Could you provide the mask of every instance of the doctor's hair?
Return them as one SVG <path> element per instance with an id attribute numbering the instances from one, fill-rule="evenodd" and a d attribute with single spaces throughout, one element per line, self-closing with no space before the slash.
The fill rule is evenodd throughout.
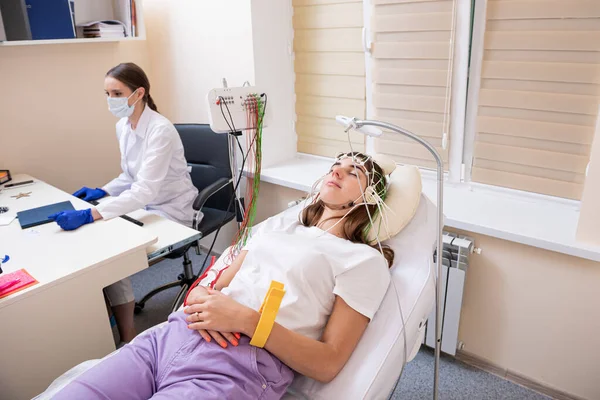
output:
<path id="1" fill-rule="evenodd" d="M 125 84 L 132 92 L 141 87 L 145 89 L 145 93 L 143 99 L 144 103 L 148 105 L 149 108 L 156 112 L 159 112 L 156 105 L 150 94 L 150 83 L 148 78 L 144 71 L 137 65 L 133 63 L 122 63 L 110 69 L 106 74 L 107 77 L 111 77 Z"/>
<path id="2" fill-rule="evenodd" d="M 343 229 L 344 238 L 354 243 L 360 243 L 365 244 L 375 249 L 379 252 L 379 245 L 370 245 L 367 236 L 370 226 L 371 221 L 369 215 L 375 220 L 378 209 L 376 205 L 360 205 L 350 212 L 341 222 Z M 303 209 L 300 215 L 300 222 L 307 227 L 318 226 L 320 220 L 323 214 L 325 207 L 325 203 L 320 199 L 317 200 Z M 355 151 L 354 156 L 365 160 L 364 168 L 369 172 L 375 171 L 375 176 L 384 177 L 385 175 L 383 171 L 377 164 L 372 162 L 367 156 Z M 394 259 L 394 252 L 389 246 L 381 244 L 384 257 L 388 263 L 388 267 L 392 267 Z M 374 190 L 385 200 L 386 184 L 384 179 L 378 179 Z M 330 218 L 333 219 L 338 219 L 342 217 Z"/>

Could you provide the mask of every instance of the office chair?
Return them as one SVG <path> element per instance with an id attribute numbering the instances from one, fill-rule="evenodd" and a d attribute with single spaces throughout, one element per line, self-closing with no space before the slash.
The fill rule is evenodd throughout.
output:
<path id="1" fill-rule="evenodd" d="M 228 138 L 228 134 L 218 134 L 212 131 L 208 124 L 175 124 L 183 144 L 186 159 L 191 169 L 191 180 L 199 192 L 193 204 L 194 211 L 193 228 L 198 230 L 204 238 L 235 218 L 236 201 L 231 201 L 234 194 L 234 190 L 230 165 Z M 176 281 L 165 284 L 151 291 L 135 304 L 135 314 L 140 313 L 148 300 L 157 294 L 172 287 L 182 286 L 173 303 L 172 311 L 176 311 L 183 302 L 187 291 L 196 278 L 188 254 L 190 247 L 195 247 L 196 253 L 200 255 L 199 240 L 177 249 L 164 257 L 172 259 L 183 257 L 183 273 L 178 276 Z M 200 211 L 204 215 L 198 224 L 197 221 Z"/>

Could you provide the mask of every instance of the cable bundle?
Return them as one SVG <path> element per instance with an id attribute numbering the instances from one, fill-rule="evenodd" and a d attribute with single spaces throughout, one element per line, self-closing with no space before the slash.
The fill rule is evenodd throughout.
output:
<path id="1" fill-rule="evenodd" d="M 246 127 L 253 127 L 247 130 L 247 150 L 243 160 L 243 165 L 249 158 L 251 161 L 247 167 L 246 173 L 247 177 L 246 192 L 245 197 L 246 201 L 243 219 L 239 230 L 233 241 L 230 251 L 229 259 L 233 260 L 239 253 L 242 247 L 247 243 L 256 214 L 256 203 L 259 191 L 262 156 L 261 146 L 262 144 L 262 131 L 266 105 L 266 94 L 260 95 L 251 95 L 245 100 L 246 108 L 247 120 Z"/>
<path id="2" fill-rule="evenodd" d="M 219 97 L 219 103 L 222 115 L 230 130 L 228 134 L 233 137 L 243 157 L 240 173 L 234 183 L 233 193 L 226 211 L 230 211 L 236 200 L 243 215 L 243 220 L 230 249 L 228 256 L 225 260 L 226 269 L 233 261 L 247 241 L 254 220 L 260 181 L 260 174 L 262 154 L 261 148 L 263 123 L 267 105 L 267 97 L 266 93 L 250 95 L 244 102 L 247 115 L 247 140 L 248 150 L 245 155 L 239 139 L 240 133 L 236 128 L 225 97 Z M 236 195 L 250 152 L 253 156 L 254 163 L 248 168 L 247 195 L 249 199 L 245 208 Z M 225 219 L 224 219 L 217 230 L 201 267 L 200 276 L 211 253 Z M 235 176 L 236 165 L 231 164 L 232 176 Z M 235 151 L 235 146 L 229 147 L 230 155 Z M 229 118 L 225 115 L 226 110 Z"/>

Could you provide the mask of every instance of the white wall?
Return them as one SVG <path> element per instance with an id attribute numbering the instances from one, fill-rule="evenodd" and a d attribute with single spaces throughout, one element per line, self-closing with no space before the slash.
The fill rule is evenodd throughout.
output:
<path id="1" fill-rule="evenodd" d="M 75 0 L 75 19 L 76 25 L 98 20 L 108 20 L 115 19 L 115 14 L 112 0 Z"/>
<path id="2" fill-rule="evenodd" d="M 211 1 L 181 0 L 174 2 L 158 0 L 144 0 L 144 9 L 147 31 L 147 38 L 150 61 L 153 67 L 152 89 L 160 111 L 175 123 L 193 122 L 200 123 L 208 123 L 206 96 L 210 89 L 222 87 L 222 78 L 227 78 L 229 86 L 241 86 L 246 80 L 254 84 L 254 70 L 250 8 L 250 0 L 230 0 L 215 2 Z"/>
<path id="3" fill-rule="evenodd" d="M 208 123 L 207 93 L 214 88 L 222 87 L 222 78 L 226 78 L 230 87 L 241 86 L 246 80 L 254 85 L 254 63 L 250 5 L 250 0 L 227 0 L 216 2 L 210 2 L 193 0 L 180 0 L 176 2 L 157 0 L 144 0 L 144 11 L 149 57 L 152 68 L 152 93 L 160 112 L 174 123 Z M 230 244 L 233 236 L 237 231 L 236 223 L 231 223 L 222 229 L 215 245 L 214 251 L 221 252 Z M 202 240 L 203 246 L 210 247 L 214 234 Z"/>
<path id="4" fill-rule="evenodd" d="M 181 0 L 175 3 L 158 0 L 145 0 L 144 5 L 149 56 L 152 67 L 152 92 L 160 111 L 174 123 L 191 122 L 207 122 L 206 94 L 210 89 L 221 86 L 222 77 L 227 78 L 230 87 L 242 85 L 246 80 L 268 94 L 269 126 L 263 131 L 263 167 L 283 161 L 296 155 L 296 138 L 292 128 L 295 116 L 293 60 L 291 54 L 293 36 L 291 0 L 229 0 L 218 2 L 202 2 L 191 0 Z M 237 228 L 233 223 L 220 233 L 214 251 L 221 252 L 228 246 Z M 203 239 L 203 244 L 208 247 L 213 236 Z"/>
<path id="5" fill-rule="evenodd" d="M 295 110 L 294 75 L 292 54 L 293 42 L 292 15 L 293 8 L 290 0 L 252 0 L 252 32 L 254 44 L 254 65 L 257 85 L 268 94 L 267 112 L 271 113 L 269 125 L 264 131 L 262 151 L 263 155 L 262 167 L 267 167 L 294 157 L 296 153 L 296 137 L 294 132 Z"/>

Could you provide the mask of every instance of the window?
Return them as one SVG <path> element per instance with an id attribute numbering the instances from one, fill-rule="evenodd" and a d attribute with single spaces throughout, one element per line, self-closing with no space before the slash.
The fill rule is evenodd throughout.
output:
<path id="1" fill-rule="evenodd" d="M 472 124 L 471 140 L 464 143 L 472 157 L 466 157 L 472 181 L 579 200 L 583 189 L 586 168 L 597 118 L 600 93 L 600 4 L 595 1 L 520 1 L 488 1 L 487 10 L 475 20 L 484 35 L 483 44 L 477 51 L 481 53 L 479 65 L 473 65 L 474 73 L 480 76 L 471 95 L 477 100 L 469 111 Z"/>
<path id="2" fill-rule="evenodd" d="M 298 152 L 330 157 L 334 157 L 338 152 L 349 150 L 347 136 L 335 121 L 335 115 L 348 115 L 364 118 L 366 105 L 365 94 L 365 67 L 362 43 L 363 13 L 362 0 L 293 0 L 294 51 L 295 55 L 294 60 L 297 122 L 296 126 Z M 364 151 L 364 135 L 353 132 L 350 137 L 355 151 Z"/>
<path id="3" fill-rule="evenodd" d="M 453 0 L 436 1 L 372 0 L 370 30 L 373 43 L 369 59 L 372 76 L 371 80 L 372 106 L 369 111 L 369 118 L 386 121 L 395 124 L 419 135 L 435 146 L 447 165 L 449 145 L 442 148 L 443 135 L 448 142 L 450 123 L 450 83 L 451 77 L 448 70 L 451 60 L 450 42 L 453 22 Z M 375 151 L 391 155 L 398 162 L 433 168 L 437 165 L 426 148 L 411 140 L 399 135 L 386 135 L 374 141 Z"/>
<path id="4" fill-rule="evenodd" d="M 332 119 L 337 114 L 378 119 L 399 125 L 426 139 L 437 148 L 453 181 L 470 181 L 572 199 L 580 199 L 600 102 L 600 2 L 587 0 L 486 0 L 364 0 L 294 0 L 296 99 L 298 152 L 327 156 L 346 149 L 346 136 Z M 365 148 L 390 155 L 399 162 L 430 168 L 436 166 L 427 150 L 405 138 L 394 135 L 373 139 L 354 134 L 351 139 L 359 150 Z M 369 51 L 365 51 L 364 38 L 371 42 Z"/>

